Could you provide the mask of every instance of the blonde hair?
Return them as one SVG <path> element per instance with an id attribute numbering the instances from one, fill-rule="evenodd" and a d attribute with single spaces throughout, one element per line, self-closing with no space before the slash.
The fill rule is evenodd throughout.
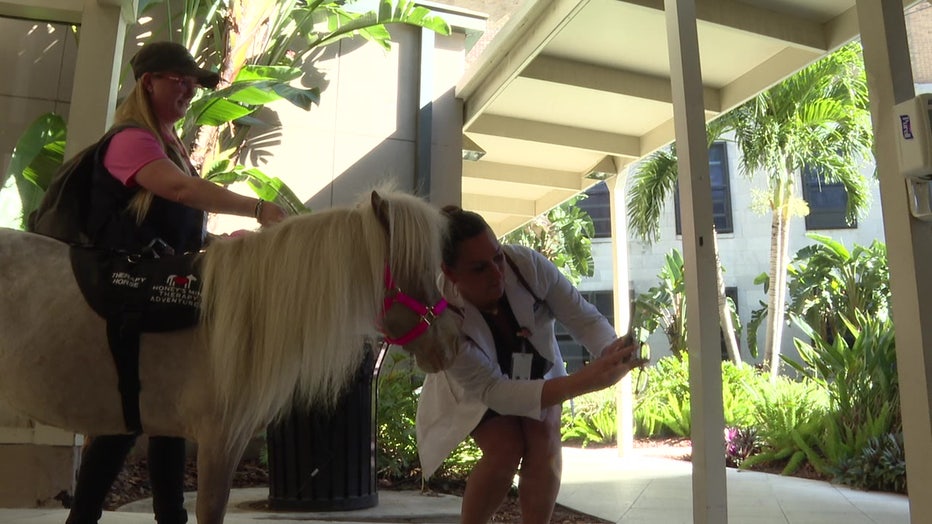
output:
<path id="1" fill-rule="evenodd" d="M 161 128 L 152 108 L 148 93 L 141 82 L 137 81 L 131 92 L 116 109 L 113 127 L 129 124 L 149 130 L 154 136 L 168 156 L 181 170 L 190 175 L 192 174 L 184 158 L 187 152 L 181 151 L 173 144 L 167 143 L 162 135 Z M 141 188 L 132 198 L 128 207 L 135 217 L 137 224 L 141 224 L 148 212 L 154 195 L 149 191 Z"/>

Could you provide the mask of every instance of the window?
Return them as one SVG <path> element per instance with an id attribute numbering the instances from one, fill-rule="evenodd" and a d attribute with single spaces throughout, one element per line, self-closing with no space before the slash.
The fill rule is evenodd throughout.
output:
<path id="1" fill-rule="evenodd" d="M 565 327 L 559 322 L 555 323 L 555 332 L 558 343 L 569 373 L 573 373 L 589 362 L 590 356 L 588 351 L 574 340 Z M 592 304 L 614 325 L 614 313 L 613 290 L 600 291 L 580 292 L 583 297 Z"/>
<path id="2" fill-rule="evenodd" d="M 592 219 L 594 227 L 594 238 L 611 238 L 611 224 L 610 195 L 609 190 L 605 182 L 600 182 L 584 192 L 589 196 L 578 203 L 579 208 L 587 212 Z"/>
<path id="3" fill-rule="evenodd" d="M 712 202 L 713 222 L 718 233 L 732 233 L 734 229 L 733 222 L 726 146 L 724 142 L 716 142 L 709 148 L 709 164 Z M 678 185 L 675 191 L 675 207 L 676 235 L 682 235 L 682 229 L 679 199 L 679 190 Z"/>
<path id="4" fill-rule="evenodd" d="M 857 223 L 848 224 L 845 217 L 848 197 L 846 190 L 843 184 L 839 182 L 830 183 L 825 181 L 823 176 L 815 169 L 807 167 L 802 170 L 801 180 L 803 197 L 809 205 L 809 214 L 805 218 L 806 230 L 833 229 L 851 229 L 857 227 Z"/>

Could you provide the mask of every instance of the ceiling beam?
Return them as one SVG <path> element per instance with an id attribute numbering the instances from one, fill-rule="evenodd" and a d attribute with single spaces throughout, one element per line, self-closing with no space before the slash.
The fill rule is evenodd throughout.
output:
<path id="1" fill-rule="evenodd" d="M 56 23 L 80 24 L 85 0 L 12 0 L 14 1 L 0 1 L 0 16 L 46 21 Z"/>
<path id="2" fill-rule="evenodd" d="M 834 18 L 825 25 L 826 40 L 830 50 L 834 50 L 859 36 L 860 30 L 858 23 L 857 8 L 854 6 Z"/>
<path id="3" fill-rule="evenodd" d="M 634 157 L 640 156 L 640 141 L 638 137 L 535 121 L 495 115 L 483 115 L 465 130 L 470 133 L 490 135 L 597 152 L 619 156 Z"/>
<path id="4" fill-rule="evenodd" d="M 696 20 L 706 23 L 713 24 L 785 42 L 796 47 L 824 53 L 829 49 L 824 25 L 808 19 L 777 12 L 734 0 L 695 0 Z M 627 3 L 664 11 L 664 0 L 623 0 Z"/>
<path id="5" fill-rule="evenodd" d="M 533 168 L 526 166 L 478 161 L 480 162 L 463 162 L 463 178 L 500 182 L 507 182 L 539 187 L 577 191 L 581 191 L 583 184 L 579 173 L 549 169 Z"/>
<path id="6" fill-rule="evenodd" d="M 672 90 L 669 78 L 648 75 L 542 55 L 534 59 L 521 73 L 520 77 L 580 88 L 589 89 L 618 95 L 622 95 L 672 104 Z M 707 111 L 720 111 L 720 93 L 714 88 L 704 88 L 704 104 Z"/>
<path id="7" fill-rule="evenodd" d="M 481 214 L 484 212 L 496 213 L 521 217 L 525 219 L 529 219 L 538 215 L 535 201 L 517 198 L 483 195 L 464 193 L 462 196 L 462 208 L 475 211 Z"/>
<path id="8" fill-rule="evenodd" d="M 495 100 L 519 74 L 563 28 L 591 0 L 527 0 L 519 11 L 515 13 L 490 46 L 483 54 L 483 60 L 479 61 L 476 67 L 467 72 L 455 88 L 456 97 L 466 101 L 464 108 L 464 129 L 468 128 Z"/>
<path id="9" fill-rule="evenodd" d="M 522 217 L 508 217 L 501 220 L 490 222 L 490 226 L 497 237 L 501 237 L 518 229 L 528 223 L 530 219 Z"/>
<path id="10" fill-rule="evenodd" d="M 728 111 L 765 91 L 774 85 L 821 58 L 825 54 L 818 54 L 798 48 L 788 47 L 758 65 L 721 89 L 721 102 L 723 110 Z"/>

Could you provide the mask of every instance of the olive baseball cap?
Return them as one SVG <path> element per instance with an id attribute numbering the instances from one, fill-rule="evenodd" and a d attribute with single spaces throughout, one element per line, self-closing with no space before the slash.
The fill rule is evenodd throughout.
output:
<path id="1" fill-rule="evenodd" d="M 219 84 L 220 77 L 218 73 L 199 67 L 194 58 L 183 45 L 172 42 L 163 41 L 150 43 L 143 46 L 130 61 L 136 81 L 145 73 L 156 73 L 171 72 L 194 77 L 198 80 L 199 85 L 206 88 L 213 89 Z"/>

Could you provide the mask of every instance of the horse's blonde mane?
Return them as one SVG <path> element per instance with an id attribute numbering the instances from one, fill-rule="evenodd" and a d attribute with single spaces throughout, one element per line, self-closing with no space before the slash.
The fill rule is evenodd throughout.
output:
<path id="1" fill-rule="evenodd" d="M 387 245 L 388 235 L 367 201 L 351 209 L 337 208 L 288 219 L 264 232 L 214 243 L 203 255 L 202 321 L 207 340 L 211 375 L 226 423 L 239 426 L 240 432 L 253 432 L 264 426 L 295 398 L 301 405 L 332 406 L 361 361 L 365 342 L 377 334 L 376 324 L 384 295 L 383 273 L 388 255 L 396 282 L 414 283 L 424 289 L 433 284 L 434 273 L 438 269 L 443 219 L 438 211 L 419 198 L 401 193 L 382 193 L 391 228 L 392 248 Z"/>

